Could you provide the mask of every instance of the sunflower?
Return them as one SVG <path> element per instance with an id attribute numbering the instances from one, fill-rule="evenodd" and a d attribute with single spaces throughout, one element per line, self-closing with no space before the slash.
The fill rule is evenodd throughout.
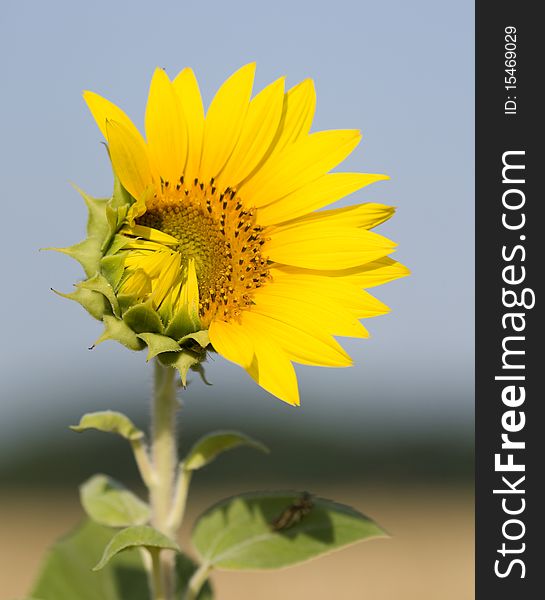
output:
<path id="1" fill-rule="evenodd" d="M 147 344 L 150 354 L 187 370 L 188 341 L 212 348 L 225 358 L 243 367 L 260 386 L 293 406 L 300 403 L 294 363 L 331 367 L 347 367 L 353 363 L 334 336 L 369 337 L 360 320 L 389 312 L 386 306 L 364 290 L 408 274 L 407 268 L 388 257 L 396 244 L 371 230 L 392 216 L 394 208 L 373 202 L 328 210 L 319 210 L 369 184 L 388 178 L 383 174 L 329 173 L 357 147 L 361 137 L 357 130 L 335 130 L 310 133 L 315 106 L 315 90 L 309 78 L 286 92 L 282 77 L 251 98 L 255 65 L 247 64 L 225 80 L 205 113 L 194 71 L 185 68 L 172 82 L 163 69 L 153 74 L 145 115 L 146 140 L 122 110 L 93 91 L 83 95 L 106 141 L 118 185 L 112 201 L 100 204 L 84 196 L 90 208 L 90 228 L 99 208 L 102 232 L 88 231 L 94 255 L 86 271 L 89 278 L 72 295 L 107 325 L 103 338 L 115 338 L 135 349 Z M 85 265 L 78 245 L 66 250 Z"/>

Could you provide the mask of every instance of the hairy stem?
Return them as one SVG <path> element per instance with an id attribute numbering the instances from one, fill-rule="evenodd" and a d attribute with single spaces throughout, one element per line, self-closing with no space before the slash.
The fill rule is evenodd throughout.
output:
<path id="1" fill-rule="evenodd" d="M 155 365 L 154 394 L 152 416 L 152 460 L 154 475 L 150 488 L 150 497 L 152 512 L 152 525 L 167 536 L 174 537 L 176 533 L 169 524 L 169 517 L 173 501 L 175 474 L 177 466 L 176 419 L 176 412 L 178 408 L 178 403 L 176 399 L 175 369 L 163 366 L 156 360 Z M 174 555 L 169 551 L 162 551 L 157 559 L 157 565 L 154 565 L 154 580 L 156 567 L 158 571 L 157 576 L 161 581 L 162 597 L 155 592 L 155 600 L 172 600 L 175 586 Z M 157 590 L 157 580 L 154 586 Z"/>
<path id="2" fill-rule="evenodd" d="M 154 479 L 153 465 L 151 463 L 149 456 L 148 449 L 142 439 L 138 439 L 134 440 L 131 440 L 131 445 L 136 463 L 141 477 L 146 486 L 150 489 L 153 485 Z"/>
<path id="3" fill-rule="evenodd" d="M 161 555 L 159 550 L 154 549 L 150 551 L 152 562 L 152 574 L 153 590 L 154 600 L 167 600 L 167 597 L 165 593 L 164 580 Z"/>
<path id="4" fill-rule="evenodd" d="M 169 518 L 169 525 L 174 531 L 178 531 L 183 521 L 186 506 L 189 487 L 191 481 L 192 471 L 184 469 L 183 464 L 180 465 L 178 475 L 171 512 Z"/>

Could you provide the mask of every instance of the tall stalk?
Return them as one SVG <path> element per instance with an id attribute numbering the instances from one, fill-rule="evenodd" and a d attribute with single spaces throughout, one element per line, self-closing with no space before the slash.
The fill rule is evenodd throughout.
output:
<path id="1" fill-rule="evenodd" d="M 178 460 L 176 429 L 176 413 L 179 407 L 176 397 L 176 372 L 174 368 L 162 366 L 156 359 L 154 375 L 154 390 L 152 412 L 152 440 L 151 453 L 154 477 L 150 487 L 150 500 L 152 511 L 152 525 L 157 529 L 169 537 L 173 538 L 177 535 L 169 517 L 172 509 Z M 162 551 L 153 563 L 154 575 L 154 600 L 172 600 L 175 588 L 175 558 L 172 552 Z"/>

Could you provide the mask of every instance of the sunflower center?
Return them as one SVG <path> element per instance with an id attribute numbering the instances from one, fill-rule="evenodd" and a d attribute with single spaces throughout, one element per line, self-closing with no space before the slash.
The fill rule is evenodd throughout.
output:
<path id="1" fill-rule="evenodd" d="M 262 252 L 266 239 L 263 235 L 263 228 L 256 223 L 255 211 L 244 207 L 235 190 L 228 188 L 220 192 L 213 184 L 206 186 L 196 179 L 192 186 L 184 186 L 182 181 L 172 190 L 166 182 L 162 187 L 162 194 L 157 196 L 150 202 L 146 213 L 137 219 L 138 224 L 148 226 L 168 234 L 180 241 L 175 249 L 180 253 L 183 266 L 194 258 L 199 290 L 199 310 L 204 327 L 217 315 L 226 320 L 236 317 L 241 309 L 252 304 L 252 292 L 261 286 L 270 278 L 267 259 Z"/>

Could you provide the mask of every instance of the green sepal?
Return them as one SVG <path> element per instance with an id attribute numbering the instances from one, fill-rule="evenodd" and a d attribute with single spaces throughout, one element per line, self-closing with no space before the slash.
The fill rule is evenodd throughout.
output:
<path id="1" fill-rule="evenodd" d="M 151 333 L 154 334 L 162 334 L 164 329 L 161 319 L 157 312 L 154 310 L 150 301 L 134 305 L 123 314 L 123 319 L 128 326 L 137 334 Z"/>
<path id="2" fill-rule="evenodd" d="M 73 184 L 73 186 L 83 198 L 88 210 L 88 216 L 86 232 L 88 238 L 94 238 L 99 241 L 99 246 L 103 239 L 107 236 L 109 228 L 106 213 L 106 206 L 110 199 L 94 198 L 86 193 L 80 188 Z"/>
<path id="3" fill-rule="evenodd" d="M 182 338 L 178 339 L 178 342 L 182 345 L 188 341 L 192 340 L 198 343 L 203 350 L 210 344 L 209 330 L 200 330 L 195 332 L 184 335 Z"/>
<path id="4" fill-rule="evenodd" d="M 103 322 L 105 326 L 104 331 L 94 344 L 95 346 L 107 340 L 114 340 L 119 342 L 131 350 L 138 351 L 143 349 L 145 345 L 143 341 L 139 339 L 137 335 L 124 321 L 113 316 L 104 315 Z"/>
<path id="5" fill-rule="evenodd" d="M 183 462 L 183 468 L 188 471 L 200 469 L 210 463 L 222 453 L 240 446 L 248 446 L 269 454 L 269 449 L 262 443 L 242 433 L 235 431 L 217 431 L 206 435 L 199 439 L 193 446 L 186 457 Z"/>
<path id="6" fill-rule="evenodd" d="M 46 250 L 51 250 L 63 253 L 78 261 L 86 273 L 87 277 L 92 277 L 98 270 L 100 261 L 102 254 L 101 249 L 103 241 L 108 235 L 109 227 L 106 213 L 107 199 L 96 199 L 87 194 L 78 187 L 74 185 L 74 187 L 82 197 L 87 207 L 88 211 L 87 228 L 86 226 L 87 239 L 66 248 L 46 248 Z"/>
<path id="7" fill-rule="evenodd" d="M 79 433 L 91 429 L 95 429 L 104 432 L 117 434 L 130 441 L 140 440 L 145 436 L 144 432 L 137 428 L 129 417 L 120 412 L 108 410 L 87 413 L 82 416 L 78 425 L 70 426 L 70 429 Z"/>
<path id="8" fill-rule="evenodd" d="M 126 218 L 128 210 L 128 206 L 123 206 L 116 208 L 112 207 L 110 203 L 106 207 L 106 215 L 109 227 L 108 234 L 102 243 L 101 250 L 105 252 Z"/>
<path id="9" fill-rule="evenodd" d="M 62 248 L 54 247 L 44 248 L 43 250 L 53 251 L 65 254 L 78 261 L 84 270 L 87 277 L 91 277 L 98 269 L 102 254 L 95 238 L 86 238 L 86 239 L 71 246 Z"/>
<path id="10" fill-rule="evenodd" d="M 202 359 L 203 357 L 185 348 L 178 352 L 167 352 L 158 354 L 159 361 L 165 366 L 170 366 L 177 369 L 180 375 L 182 386 L 187 387 L 187 376 L 188 372 L 193 366 L 198 364 Z"/>
<path id="11" fill-rule="evenodd" d="M 184 306 L 180 311 L 178 311 L 170 321 L 165 333 L 174 339 L 178 340 L 191 333 L 199 331 L 201 327 L 200 320 L 198 314 Z"/>
<path id="12" fill-rule="evenodd" d="M 120 253 L 103 257 L 100 262 L 100 271 L 114 290 L 117 289 L 119 282 L 120 282 L 124 272 L 125 253 Z"/>
<path id="13" fill-rule="evenodd" d="M 106 212 L 109 199 L 97 199 L 92 197 L 76 186 L 74 186 L 83 199 L 88 209 L 88 217 L 86 231 L 87 235 L 87 239 L 67 249 L 76 253 L 73 256 L 83 267 L 88 277 L 92 277 L 98 270 L 100 259 L 102 255 L 102 246 L 104 242 L 109 236 L 109 225 Z"/>
<path id="14" fill-rule="evenodd" d="M 190 367 L 191 370 L 199 375 L 203 383 L 208 386 L 212 386 L 213 384 L 208 381 L 206 377 L 206 372 L 202 362 L 200 362 Z"/>
<path id="15" fill-rule="evenodd" d="M 125 220 L 130 206 L 135 201 L 128 192 L 122 185 L 119 178 L 112 165 L 112 169 L 114 181 L 114 187 L 112 196 L 107 205 L 106 210 L 106 217 L 109 228 L 108 235 L 103 239 L 102 250 L 107 250 L 110 243 Z M 106 146 L 109 155 L 109 148 Z"/>
<path id="16" fill-rule="evenodd" d="M 106 547 L 101 558 L 97 564 L 93 567 L 92 571 L 98 571 L 105 567 L 114 556 L 121 552 L 132 548 L 143 547 L 151 551 L 156 551 L 164 549 L 180 552 L 180 548 L 176 542 L 162 533 L 152 527 L 143 525 L 131 527 L 122 530 L 115 534 Z"/>
<path id="17" fill-rule="evenodd" d="M 76 283 L 76 286 L 103 294 L 110 304 L 114 315 L 118 316 L 120 315 L 119 308 L 119 304 L 113 288 L 112 286 L 104 276 L 97 272 L 94 276 L 84 281 Z"/>
<path id="18" fill-rule="evenodd" d="M 117 297 L 120 309 L 121 314 L 123 315 L 134 306 L 141 303 L 141 299 L 134 296 L 135 295 L 122 294 L 118 294 Z"/>
<path id="19" fill-rule="evenodd" d="M 80 486 L 80 501 L 87 515 L 94 521 L 100 524 L 113 527 L 126 527 L 146 524 L 150 520 L 151 513 L 149 505 L 112 478 L 102 474 L 97 474 L 90 478 Z"/>
<path id="20" fill-rule="evenodd" d="M 120 251 L 129 243 L 130 239 L 124 235 L 120 234 L 116 234 L 113 238 L 110 245 L 109 244 L 108 250 L 105 255 L 107 256 L 116 254 Z"/>
<path id="21" fill-rule="evenodd" d="M 66 294 L 53 289 L 52 290 L 54 293 L 60 296 L 74 301 L 80 304 L 91 316 L 100 321 L 103 320 L 104 315 L 113 315 L 110 303 L 103 294 L 81 287 L 77 287 L 74 291 Z"/>
<path id="22" fill-rule="evenodd" d="M 180 352 L 182 349 L 176 341 L 169 337 L 153 333 L 141 333 L 137 336 L 144 341 L 148 348 L 148 353 L 146 359 L 148 361 L 155 357 L 166 353 L 173 354 Z"/>
<path id="23" fill-rule="evenodd" d="M 278 569 L 311 559 L 363 540 L 385 536 L 384 531 L 372 520 L 350 507 L 321 498 L 306 495 L 307 509 L 304 514 L 294 517 L 298 506 L 300 507 L 305 494 L 293 492 L 255 492 L 224 500 L 206 511 L 197 521 L 192 534 L 192 540 L 202 562 L 219 569 L 236 570 Z"/>
<path id="24" fill-rule="evenodd" d="M 111 200 L 111 206 L 114 208 L 129 207 L 134 201 L 134 200 L 127 190 L 123 187 L 119 178 L 112 165 L 112 169 L 114 181 L 114 185 L 113 194 Z"/>

